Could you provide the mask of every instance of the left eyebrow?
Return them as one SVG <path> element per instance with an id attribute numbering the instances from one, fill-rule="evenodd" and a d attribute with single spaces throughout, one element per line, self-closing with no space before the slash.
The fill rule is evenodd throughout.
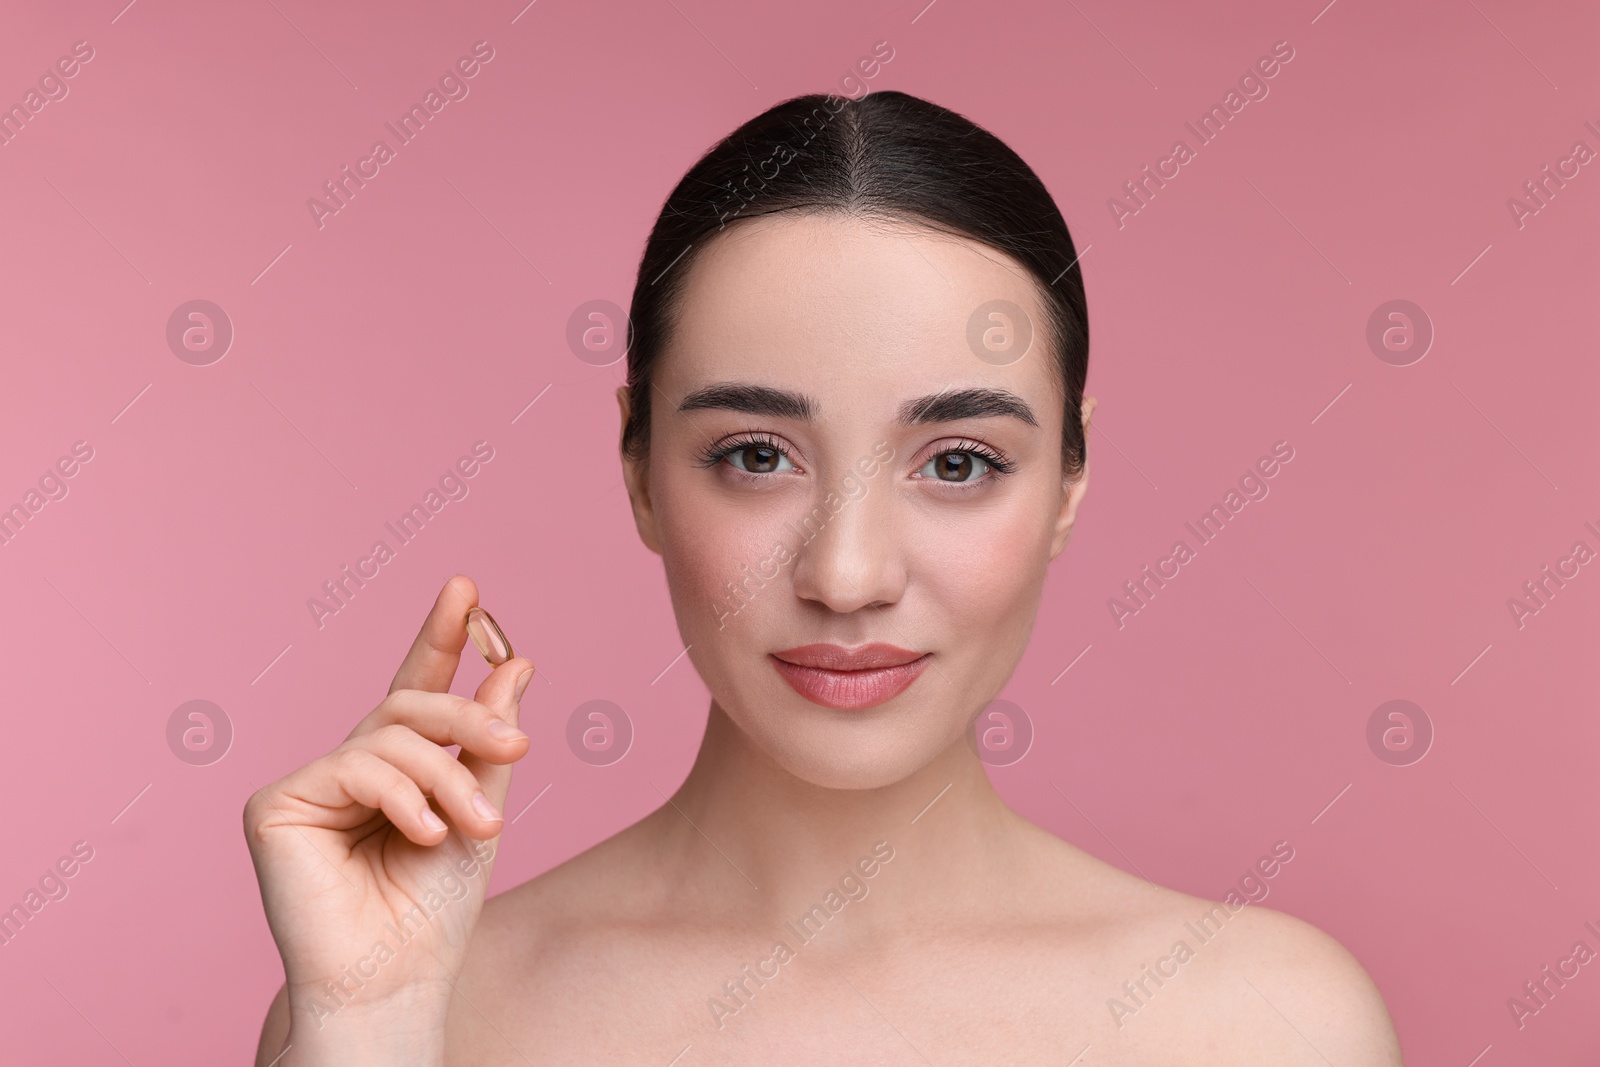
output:
<path id="1" fill-rule="evenodd" d="M 1008 391 L 984 387 L 971 387 L 933 394 L 907 401 L 898 406 L 896 422 L 901 426 L 956 421 L 975 418 L 1012 417 L 1036 427 L 1038 422 L 1031 408 L 1023 399 Z M 751 383 L 721 382 L 692 391 L 677 408 L 679 412 L 707 409 L 724 409 L 755 415 L 814 423 L 819 405 L 811 398 L 803 394 Z"/>

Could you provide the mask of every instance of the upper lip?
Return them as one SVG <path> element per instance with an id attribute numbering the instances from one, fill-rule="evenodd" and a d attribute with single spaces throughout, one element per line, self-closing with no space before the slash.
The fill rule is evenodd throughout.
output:
<path id="1" fill-rule="evenodd" d="M 924 653 L 913 652 L 887 643 L 873 643 L 852 647 L 820 643 L 801 646 L 773 653 L 776 657 L 792 664 L 837 671 L 876 669 L 902 665 L 920 658 Z"/>

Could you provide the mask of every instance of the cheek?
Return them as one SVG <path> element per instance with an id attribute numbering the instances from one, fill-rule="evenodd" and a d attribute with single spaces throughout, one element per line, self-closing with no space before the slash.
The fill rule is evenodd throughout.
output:
<path id="1" fill-rule="evenodd" d="M 982 634 L 981 643 L 989 643 L 988 637 L 1009 639 L 1017 624 L 1031 625 L 1029 609 L 1041 592 L 1043 566 L 1048 562 L 1050 528 L 1030 501 L 1020 496 L 988 510 L 977 510 L 907 524 L 908 563 L 913 582 L 928 590 L 949 619 L 958 620 L 956 636 L 965 641 Z"/>
<path id="2" fill-rule="evenodd" d="M 936 627 L 928 633 L 946 660 L 946 674 L 960 689 L 947 706 L 952 717 L 969 716 L 1003 689 L 1026 652 L 1038 612 L 1049 555 L 1052 524 L 1042 516 L 1036 500 L 1019 494 L 1015 500 L 988 512 L 973 511 L 957 520 L 921 523 L 914 537 L 918 554 L 910 564 L 914 581 L 923 589 L 922 606 Z"/>
<path id="3" fill-rule="evenodd" d="M 746 622 L 766 606 L 782 604 L 783 598 L 772 593 L 787 582 L 794 563 L 781 546 L 792 546 L 794 536 L 785 534 L 787 513 L 781 505 L 752 496 L 734 497 L 707 487 L 706 471 L 692 470 L 670 474 L 656 487 L 663 563 L 675 611 L 686 642 L 725 640 L 735 623 Z"/>

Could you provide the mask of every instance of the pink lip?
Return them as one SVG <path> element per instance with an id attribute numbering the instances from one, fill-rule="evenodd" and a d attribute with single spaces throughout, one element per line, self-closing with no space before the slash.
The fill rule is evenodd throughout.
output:
<path id="1" fill-rule="evenodd" d="M 882 643 L 875 643 L 853 649 L 835 645 L 813 644 L 771 654 L 775 667 L 794 690 L 816 704 L 842 710 L 855 710 L 869 708 L 888 701 L 909 687 L 925 667 L 931 653 L 920 654 Z"/>

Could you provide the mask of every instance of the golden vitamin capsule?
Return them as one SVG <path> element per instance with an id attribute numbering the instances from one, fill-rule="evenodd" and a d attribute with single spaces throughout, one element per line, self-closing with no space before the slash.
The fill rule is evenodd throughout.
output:
<path id="1" fill-rule="evenodd" d="M 473 607 L 466 615 L 466 628 L 483 657 L 494 667 L 513 658 L 514 654 L 511 644 L 492 616 L 481 607 Z"/>

